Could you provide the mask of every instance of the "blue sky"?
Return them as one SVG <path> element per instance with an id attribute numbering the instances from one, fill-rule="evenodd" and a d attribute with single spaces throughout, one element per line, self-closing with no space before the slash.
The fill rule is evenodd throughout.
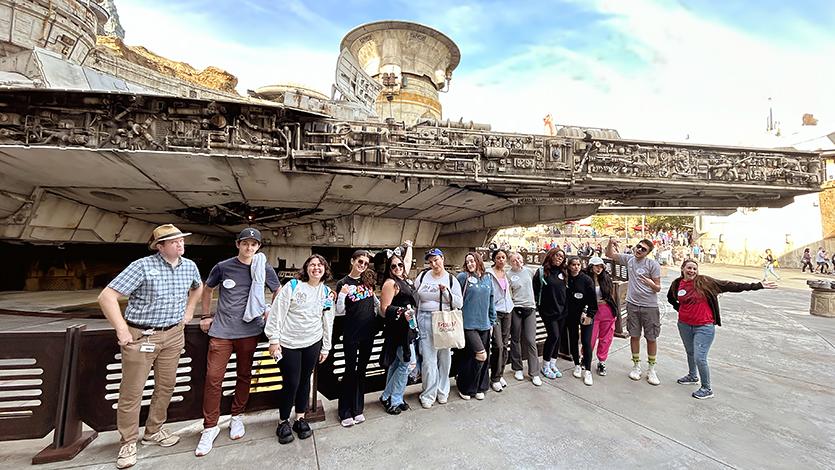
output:
<path id="1" fill-rule="evenodd" d="M 682 140 L 689 135 L 707 142 L 752 143 L 764 126 L 769 96 L 787 130 L 799 122 L 801 113 L 812 112 L 824 121 L 835 125 L 835 27 L 835 2 L 818 0 L 793 1 L 727 1 L 573 0 L 532 2 L 354 1 L 246 0 L 200 1 L 116 0 L 129 45 L 144 45 L 156 53 L 200 67 L 217 65 L 240 77 L 240 92 L 266 84 L 288 81 L 302 82 L 328 93 L 340 41 L 346 32 L 363 23 L 387 19 L 415 21 L 442 31 L 458 44 L 463 57 L 453 76 L 451 91 L 441 97 L 446 117 L 493 123 L 493 129 L 542 133 L 541 117 L 550 112 L 558 122 L 617 128 L 623 136 L 659 140 Z"/>

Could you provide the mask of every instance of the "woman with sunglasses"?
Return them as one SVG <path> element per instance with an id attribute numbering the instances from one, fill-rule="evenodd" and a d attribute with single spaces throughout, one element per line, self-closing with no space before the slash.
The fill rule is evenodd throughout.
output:
<path id="1" fill-rule="evenodd" d="M 458 274 L 457 278 L 462 287 L 463 295 L 462 315 L 465 338 L 465 347 L 462 351 L 456 382 L 460 397 L 466 401 L 474 397 L 478 400 L 483 400 L 487 391 L 490 374 L 489 360 L 490 353 L 491 330 L 497 319 L 494 303 L 493 277 L 486 272 L 481 256 L 471 252 L 465 256 L 464 271 Z"/>
<path id="2" fill-rule="evenodd" d="M 543 357 L 542 374 L 546 377 L 552 379 L 562 377 L 562 373 L 556 365 L 556 349 L 559 343 L 560 333 L 565 328 L 566 311 L 565 313 L 566 293 L 565 253 L 559 248 L 553 248 L 546 253 L 541 266 L 533 278 L 533 286 L 537 307 L 546 329 L 547 337 L 543 349 Z"/>
<path id="3" fill-rule="evenodd" d="M 678 313 L 678 329 L 686 352 L 689 371 L 687 375 L 677 380 L 678 384 L 697 384 L 701 379 L 701 387 L 691 395 L 698 399 L 708 399 L 714 396 L 711 386 L 707 356 L 715 336 L 715 327 L 721 325 L 718 295 L 727 292 L 739 292 L 763 289 L 773 289 L 778 286 L 773 282 L 765 281 L 754 283 L 740 283 L 716 279 L 698 274 L 698 262 L 688 258 L 681 266 L 681 276 L 673 281 L 667 293 L 668 301 Z"/>
<path id="4" fill-rule="evenodd" d="M 376 276 L 373 270 L 368 269 L 371 256 L 367 250 L 356 250 L 351 257 L 351 272 L 337 282 L 335 290 L 338 294 L 336 309 L 337 315 L 344 315 L 343 346 L 345 369 L 341 383 L 341 391 L 338 402 L 338 413 L 343 427 L 349 427 L 364 422 L 364 381 L 374 339 L 377 332 L 377 320 L 378 300 L 375 295 Z"/>
<path id="5" fill-rule="evenodd" d="M 568 332 L 569 351 L 575 364 L 574 377 L 583 379 L 585 385 L 590 386 L 594 383 L 591 372 L 591 361 L 592 351 L 591 340 L 594 318 L 597 312 L 597 304 L 593 281 L 586 273 L 582 272 L 582 264 L 579 257 L 572 256 L 566 262 L 568 275 L 567 279 L 566 302 L 566 328 Z M 582 342 L 582 361 L 578 347 L 578 342 Z"/>
<path id="6" fill-rule="evenodd" d="M 404 259 L 394 254 L 386 260 L 383 275 L 384 279 L 381 296 L 381 314 L 384 319 L 383 335 L 384 344 L 380 359 L 382 368 L 387 368 L 386 383 L 380 400 L 389 414 L 396 415 L 411 408 L 404 400 L 404 393 L 407 386 L 409 370 L 415 368 L 416 358 L 414 344 L 417 332 L 414 304 L 415 287 L 408 275 L 412 260 L 412 247 L 410 241 L 406 241 L 406 251 Z"/>

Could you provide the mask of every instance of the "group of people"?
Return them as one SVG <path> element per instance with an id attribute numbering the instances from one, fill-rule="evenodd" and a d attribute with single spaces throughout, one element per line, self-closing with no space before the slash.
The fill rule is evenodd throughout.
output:
<path id="1" fill-rule="evenodd" d="M 305 419 L 310 393 L 310 379 L 316 364 L 326 361 L 331 351 L 334 315 L 345 315 L 343 342 L 345 369 L 337 410 L 343 427 L 364 423 L 364 377 L 380 322 L 384 344 L 380 360 L 388 374 L 380 400 L 388 414 L 396 415 L 411 408 L 403 399 L 410 373 L 419 370 L 421 381 L 420 405 L 425 409 L 449 401 L 452 349 L 433 343 L 433 313 L 460 308 L 464 335 L 456 377 L 457 393 L 462 400 L 483 400 L 488 389 L 500 393 L 508 385 L 503 376 L 509 357 L 515 380 L 525 381 L 524 360 L 533 386 L 563 376 L 554 359 L 560 335 L 567 332 L 574 377 L 592 386 L 592 356 L 596 351 L 598 375 L 607 376 L 606 362 L 619 310 L 613 282 L 601 257 L 592 255 L 585 270 L 579 257 L 569 256 L 558 246 L 549 250 L 537 270 L 525 268 L 522 255 L 500 248 L 494 251 L 489 269 L 474 251 L 465 255 L 462 272 L 456 276 L 446 270 L 443 251 L 433 247 L 423 258 L 429 267 L 411 278 L 412 246 L 407 240 L 405 252 L 395 251 L 386 259 L 381 280 L 370 267 L 372 253 L 358 249 L 351 257 L 351 271 L 330 290 L 331 269 L 326 259 L 315 253 L 306 259 L 296 277 L 282 286 L 260 249 L 261 233 L 252 227 L 242 230 L 235 241 L 238 254 L 213 266 L 204 284 L 195 263 L 183 257 L 186 234 L 170 224 L 156 227 L 149 247 L 157 253 L 132 262 L 98 296 L 102 311 L 113 326 L 121 352 L 122 370 L 116 421 L 121 445 L 116 464 L 121 469 L 136 464 L 140 408 L 146 380 L 153 367 L 154 383 L 142 444 L 172 446 L 180 439 L 163 428 L 176 377 L 177 364 L 184 345 L 183 326 L 192 319 L 198 302 L 202 299 L 201 329 L 210 336 L 203 403 L 204 427 L 194 455 L 207 455 L 217 437 L 222 383 L 232 353 L 236 353 L 238 367 L 229 430 L 231 440 L 246 435 L 242 417 L 250 393 L 252 358 L 262 333 L 269 339 L 269 351 L 280 367 L 283 377 L 276 434 L 281 445 L 310 437 L 313 432 Z M 677 383 L 702 385 L 692 396 L 700 399 L 713 397 L 706 357 L 720 321 L 717 294 L 777 287 L 769 282 L 746 284 L 717 280 L 698 274 L 698 262 L 688 258 L 666 296 L 679 314 L 678 327 L 687 355 L 689 370 Z M 640 240 L 630 255 L 621 253 L 617 242 L 610 238 L 605 255 L 628 269 L 626 307 L 633 365 L 628 377 L 639 381 L 643 375 L 640 358 L 641 335 L 647 343 L 647 382 L 660 385 L 655 366 L 661 322 L 656 295 L 661 291 L 660 266 L 648 256 L 654 246 L 650 240 Z M 544 322 L 547 334 L 540 365 L 536 342 L 536 312 Z M 123 315 L 117 299 L 128 295 L 128 303 Z M 210 311 L 213 292 L 219 293 L 215 312 Z M 267 289 L 274 293 L 271 303 L 264 297 Z"/>
<path id="2" fill-rule="evenodd" d="M 815 260 L 816 266 L 813 268 L 812 261 L 812 256 L 809 248 L 805 248 L 801 258 L 802 272 L 805 272 L 808 267 L 810 273 L 830 274 L 832 271 L 830 268 L 830 260 L 834 270 L 835 268 L 835 254 L 833 254 L 831 258 L 827 252 L 823 247 L 819 247 L 815 255 Z"/>

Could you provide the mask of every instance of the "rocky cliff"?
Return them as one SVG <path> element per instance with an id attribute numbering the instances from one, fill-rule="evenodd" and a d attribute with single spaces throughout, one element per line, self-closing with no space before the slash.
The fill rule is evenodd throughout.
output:
<path id="1" fill-rule="evenodd" d="M 187 63 L 174 61 L 158 55 L 140 46 L 127 46 L 122 39 L 116 36 L 98 36 L 97 41 L 97 48 L 100 53 L 111 54 L 164 75 L 188 81 L 204 87 L 228 93 L 237 94 L 236 88 L 238 81 L 237 77 L 223 70 L 211 66 L 201 71 L 196 69 Z"/>

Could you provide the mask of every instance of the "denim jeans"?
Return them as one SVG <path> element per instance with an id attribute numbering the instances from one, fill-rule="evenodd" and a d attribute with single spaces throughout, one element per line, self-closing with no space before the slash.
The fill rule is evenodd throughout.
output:
<path id="1" fill-rule="evenodd" d="M 407 386 L 409 362 L 403 361 L 403 347 L 399 346 L 396 352 L 397 360 L 393 361 L 388 369 L 386 379 L 386 384 L 382 394 L 382 399 L 386 400 L 390 398 L 392 407 L 404 403 L 404 393 Z M 412 362 L 416 359 L 414 349 L 414 345 L 410 345 L 411 357 Z"/>
<path id="2" fill-rule="evenodd" d="M 711 389 L 710 379 L 710 375 L 707 358 L 709 350 L 715 337 L 715 325 L 711 324 L 698 326 L 692 326 L 678 321 L 678 329 L 686 351 L 689 370 L 689 374 L 694 377 L 698 375 L 701 380 L 701 388 Z"/>
<path id="3" fill-rule="evenodd" d="M 432 312 L 420 311 L 417 318 L 420 335 L 420 346 L 422 358 L 421 372 L 423 392 L 419 395 L 422 403 L 433 404 L 438 397 L 447 398 L 450 390 L 451 349 L 435 349 L 432 331 Z"/>

